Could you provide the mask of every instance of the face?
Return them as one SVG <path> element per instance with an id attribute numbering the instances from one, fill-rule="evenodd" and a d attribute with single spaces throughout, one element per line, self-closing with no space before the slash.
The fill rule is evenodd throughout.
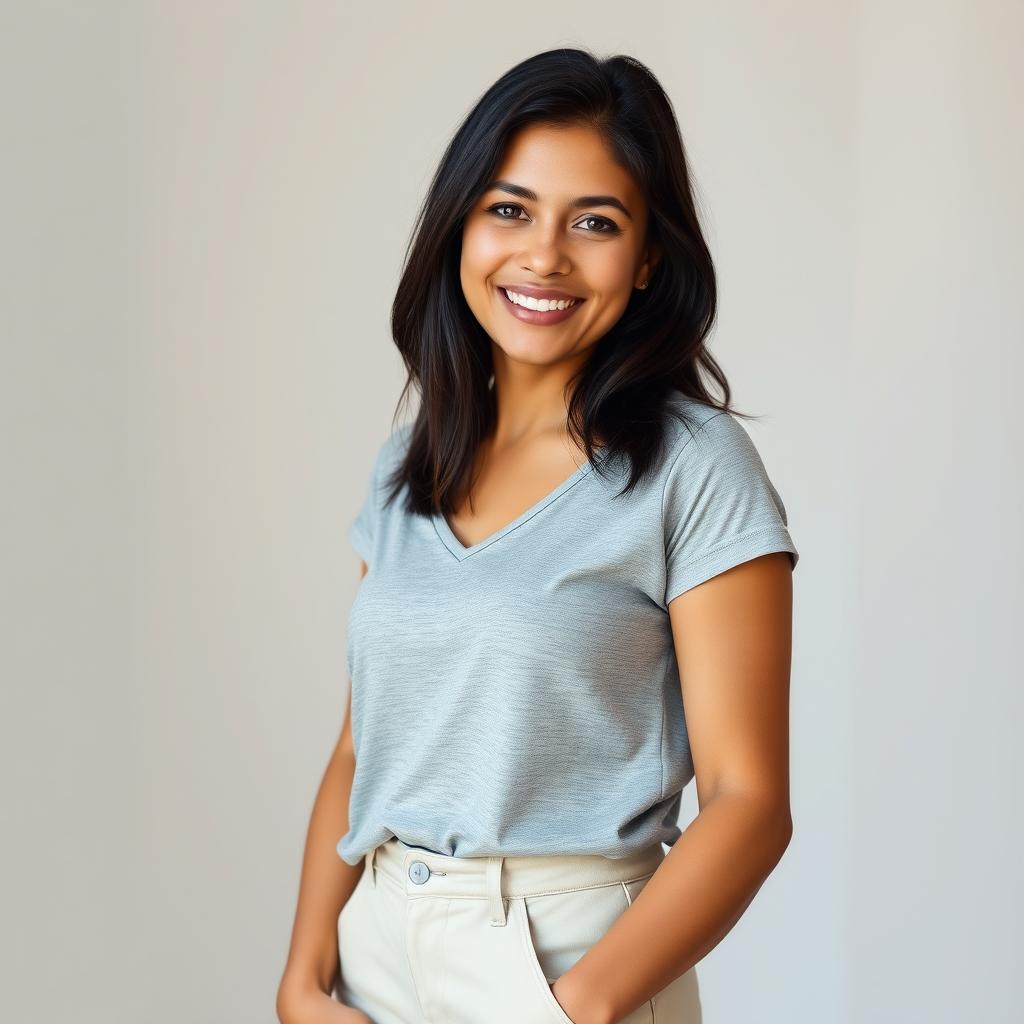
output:
<path id="1" fill-rule="evenodd" d="M 490 185 L 467 216 L 464 227 L 460 271 L 462 288 L 470 309 L 494 343 L 495 360 L 505 358 L 538 366 L 578 359 L 620 319 L 635 287 L 649 280 L 655 261 L 645 242 L 649 208 L 630 174 L 615 162 L 600 133 L 589 127 L 529 126 L 514 137 Z"/>

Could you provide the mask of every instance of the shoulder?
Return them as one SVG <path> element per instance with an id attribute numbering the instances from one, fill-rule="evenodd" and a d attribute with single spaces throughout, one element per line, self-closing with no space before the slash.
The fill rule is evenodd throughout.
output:
<path id="1" fill-rule="evenodd" d="M 781 497 L 771 480 L 762 457 L 752 438 L 737 416 L 704 403 L 683 399 L 678 404 L 688 412 L 685 423 L 673 425 L 662 470 L 663 506 L 702 503 L 709 508 L 717 505 L 724 509 L 744 509 L 749 516 L 761 510 L 785 512 Z"/>
<path id="2" fill-rule="evenodd" d="M 404 456 L 412 433 L 414 423 L 408 423 L 399 426 L 390 432 L 378 446 L 374 461 L 376 475 L 380 478 L 395 468 Z"/>
<path id="3" fill-rule="evenodd" d="M 734 415 L 702 401 L 675 392 L 667 405 L 665 429 L 666 449 L 665 469 L 669 470 L 678 463 L 684 464 L 719 457 L 727 458 L 731 455 L 749 455 L 754 447 L 749 434 Z"/>

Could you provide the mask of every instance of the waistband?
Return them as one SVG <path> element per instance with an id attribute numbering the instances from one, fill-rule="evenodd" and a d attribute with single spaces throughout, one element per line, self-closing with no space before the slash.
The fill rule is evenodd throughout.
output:
<path id="1" fill-rule="evenodd" d="M 594 854 L 496 856 L 482 857 L 453 857 L 410 846 L 394 837 L 366 853 L 366 869 L 374 886 L 380 871 L 411 898 L 430 896 L 488 899 L 492 925 L 505 924 L 505 899 L 567 892 L 633 881 L 651 875 L 665 858 L 665 851 L 660 843 L 621 858 L 611 858 Z"/>

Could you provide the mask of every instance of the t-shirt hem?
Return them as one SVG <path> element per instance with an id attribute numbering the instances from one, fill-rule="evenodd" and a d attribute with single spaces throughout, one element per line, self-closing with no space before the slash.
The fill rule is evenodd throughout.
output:
<path id="1" fill-rule="evenodd" d="M 777 524 L 771 524 L 747 532 L 726 542 L 692 562 L 670 574 L 666 587 L 665 606 L 676 597 L 726 570 L 760 555 L 784 550 L 792 555 L 792 568 L 795 568 L 799 556 L 787 527 Z"/>

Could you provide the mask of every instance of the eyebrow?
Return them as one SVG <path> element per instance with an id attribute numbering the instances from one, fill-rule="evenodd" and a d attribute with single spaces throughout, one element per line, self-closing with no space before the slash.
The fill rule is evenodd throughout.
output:
<path id="1" fill-rule="evenodd" d="M 621 200 L 611 195 L 591 195 L 572 198 L 569 202 L 570 208 L 582 208 L 598 206 L 611 206 L 621 211 L 628 219 L 633 220 L 632 216 Z M 538 200 L 537 193 L 527 188 L 508 181 L 499 179 L 488 183 L 486 191 L 497 190 L 534 202 Z"/>

